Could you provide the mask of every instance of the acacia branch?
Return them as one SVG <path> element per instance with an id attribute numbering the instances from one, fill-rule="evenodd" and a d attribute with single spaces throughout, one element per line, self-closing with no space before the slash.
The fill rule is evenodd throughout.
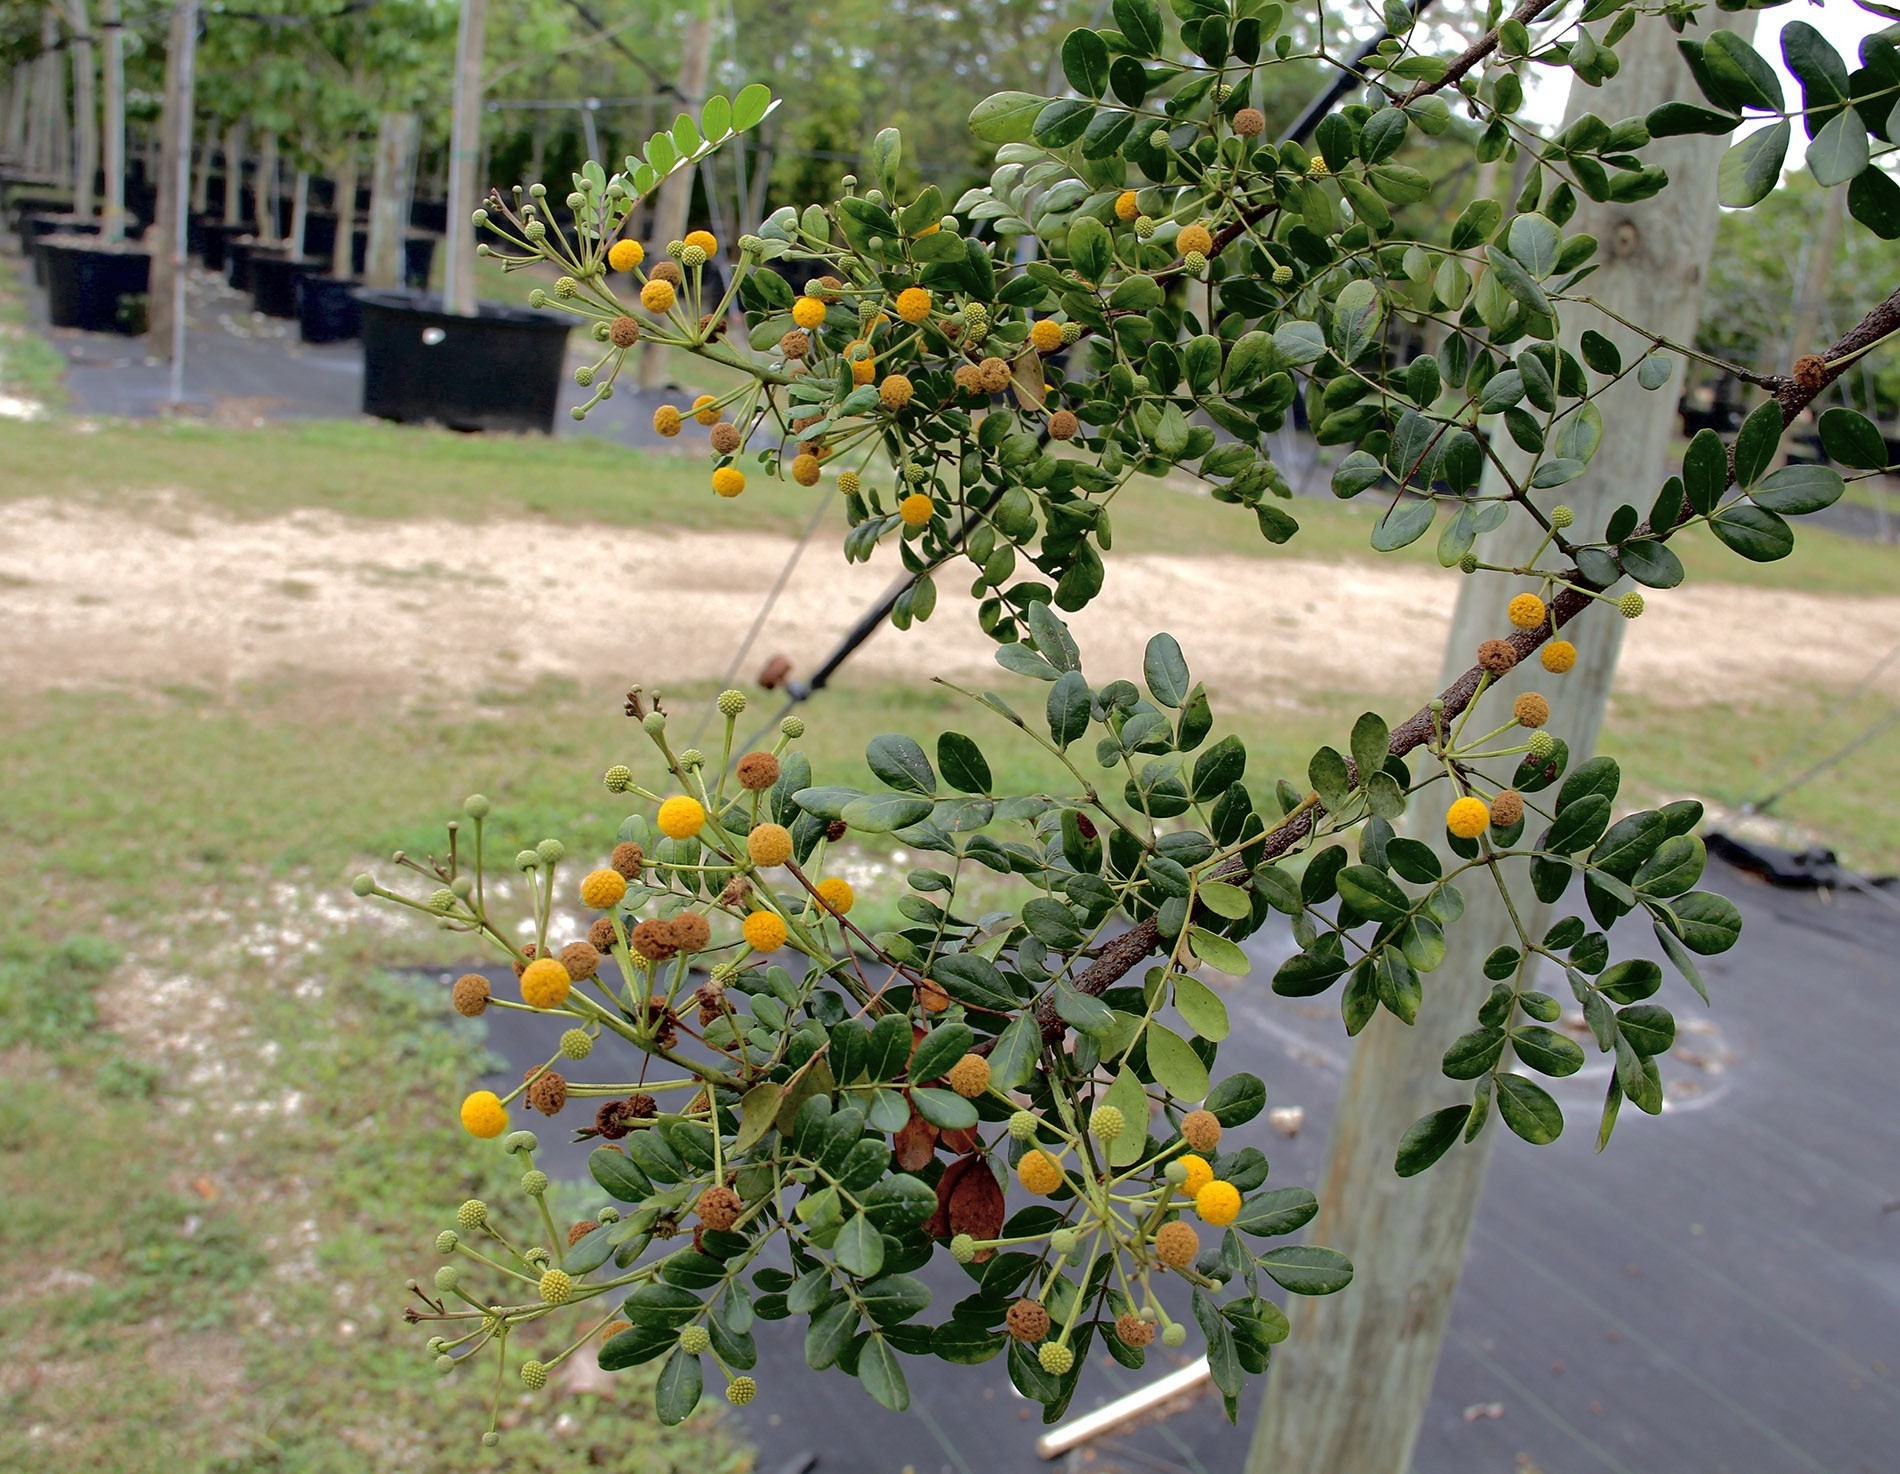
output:
<path id="1" fill-rule="evenodd" d="M 1900 328 L 1900 287 L 1896 289 L 1820 357 L 1824 367 L 1797 374 L 1770 376 L 1772 391 L 1781 408 L 1784 430 L 1850 364 L 1856 351 Z M 1098 997 L 1161 947 L 1157 922 L 1151 917 L 1110 939 L 1072 982 L 1079 992 Z M 1388 755 L 1403 758 L 1425 743 L 1438 724 L 1450 724 L 1471 705 L 1478 692 L 1484 671 L 1474 665 L 1439 693 L 1437 714 L 1430 703 L 1420 708 L 1390 732 Z M 1210 878 L 1243 883 L 1254 867 L 1278 859 L 1311 834 L 1325 807 L 1314 800 L 1249 846 L 1251 859 L 1237 855 L 1217 867 Z M 1603 589 L 1573 566 L 1563 577 L 1568 586 L 1550 603 L 1548 623 L 1534 630 L 1513 630 L 1507 637 L 1520 663 L 1597 600 L 1582 589 Z M 1054 1044 L 1067 1032 L 1050 996 L 1039 1005 L 1037 1015 L 1044 1041 Z M 1675 528 L 1657 532 L 1645 521 L 1629 537 L 1667 540 Z M 1347 758 L 1348 772 L 1356 786 L 1358 779 L 1355 765 Z M 1733 485 L 1732 464 L 1728 484 Z"/>
<path id="2" fill-rule="evenodd" d="M 1445 73 L 1435 81 L 1420 81 L 1396 101 L 1396 106 L 1404 107 L 1424 96 L 1455 84 L 1498 47 L 1502 23 L 1468 46 L 1464 52 L 1450 63 Z M 1554 5 L 1558 0 L 1522 0 L 1507 19 L 1528 26 Z"/>

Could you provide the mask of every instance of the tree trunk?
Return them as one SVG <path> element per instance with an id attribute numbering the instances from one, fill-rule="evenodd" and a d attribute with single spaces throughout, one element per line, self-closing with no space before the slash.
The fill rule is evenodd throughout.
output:
<path id="1" fill-rule="evenodd" d="M 1382 1011 L 1357 1040 L 1334 1125 L 1312 1239 L 1346 1252 L 1356 1265 L 1355 1283 L 1336 1299 L 1295 1299 L 1292 1336 L 1277 1353 L 1247 1467 L 1249 1474 L 1301 1470 L 1405 1474 L 1427 1402 L 1492 1144 L 1507 1130 L 1494 1118 L 1476 1143 L 1455 1148 L 1418 1179 L 1398 1179 L 1392 1166 L 1403 1130 L 1426 1112 L 1470 1096 L 1441 1076 L 1440 1059 L 1491 990 L 1480 965 L 1491 949 L 1518 939 L 1493 884 L 1476 874 L 1466 885 L 1467 913 L 1448 933 L 1449 955 L 1425 980 L 1426 1006 L 1412 1029 Z M 1661 141 L 1644 154 L 1678 182 L 1655 199 L 1627 206 L 1582 204 L 1567 231 L 1594 234 L 1602 243 L 1590 293 L 1621 313 L 1677 341 L 1692 341 L 1717 217 L 1714 178 L 1725 140 L 1690 136 Z M 1578 538 L 1598 538 L 1613 507 L 1626 500 L 1642 502 L 1664 477 L 1681 375 L 1652 394 L 1630 379 L 1598 398 L 1607 431 L 1587 474 L 1544 499 L 1576 510 Z M 1535 683 L 1554 696 L 1550 733 L 1569 744 L 1573 766 L 1595 748 L 1625 623 L 1597 613 L 1566 630 L 1580 652 L 1573 672 L 1537 683 L 1515 672 L 1487 702 L 1493 714 Z M 1621 71 L 1600 89 L 1572 88 L 1569 121 L 1586 110 L 1611 118 L 1639 115 L 1667 99 L 1696 96 L 1690 75 L 1661 20 L 1649 19 L 1620 53 Z M 1502 607 L 1525 580 L 1483 572 L 1464 579 L 1444 664 L 1446 681 L 1470 667 L 1480 641 L 1503 631 Z M 1479 546 L 1484 561 L 1513 566 L 1529 556 L 1540 535 L 1526 517 L 1515 517 Z M 1564 318 L 1566 347 L 1588 326 L 1617 341 L 1627 363 L 1646 352 L 1647 341 L 1586 310 L 1573 308 Z M 1528 932 L 1541 936 L 1551 910 L 1533 902 L 1521 867 L 1508 876 Z M 1444 789 L 1436 787 L 1412 827 L 1443 850 Z M 1752 10 L 1717 20 L 1746 39 L 1756 25 Z"/>
<path id="2" fill-rule="evenodd" d="M 208 211 L 210 178 L 217 147 L 217 135 L 215 125 L 207 120 L 203 141 L 196 160 L 190 208 L 201 215 Z"/>
<path id="3" fill-rule="evenodd" d="M 444 245 L 444 311 L 471 316 L 476 312 L 475 244 L 471 218 L 478 202 L 482 99 L 482 71 L 488 0 L 462 0 L 459 20 L 451 132 L 448 146 L 447 229 Z"/>
<path id="4" fill-rule="evenodd" d="M 29 163 L 34 173 L 55 177 L 65 174 L 67 168 L 59 162 L 60 151 L 59 124 L 61 112 L 60 54 L 58 50 L 58 18 L 49 6 L 41 16 L 41 53 L 33 65 L 35 70 L 29 141 Z"/>
<path id="5" fill-rule="evenodd" d="M 6 130 L 6 152 L 13 159 L 24 161 L 27 155 L 28 111 L 32 88 L 32 67 L 30 63 L 21 62 L 15 64 L 11 72 Z"/>
<path id="6" fill-rule="evenodd" d="M 276 199 L 279 167 L 279 141 L 275 131 L 265 133 L 259 156 L 256 182 L 254 188 L 253 234 L 266 245 L 274 243 L 278 240 Z"/>
<path id="7" fill-rule="evenodd" d="M 72 163 L 73 171 L 74 213 L 82 219 L 90 219 L 96 214 L 96 182 L 100 164 L 100 140 L 95 48 L 90 19 L 84 0 L 65 0 L 68 24 L 70 28 L 71 89 L 74 142 Z"/>
<path id="8" fill-rule="evenodd" d="M 105 30 L 103 42 L 104 136 L 103 161 L 105 196 L 102 215 L 102 236 L 108 243 L 123 240 L 126 221 L 125 198 L 126 153 L 125 96 L 120 0 L 103 0 L 102 13 Z"/>
<path id="9" fill-rule="evenodd" d="M 392 288 L 402 285 L 404 242 L 407 225 L 412 174 L 419 128 L 417 116 L 411 112 L 384 112 L 380 117 L 373 171 L 365 281 L 371 288 Z"/>
<path id="10" fill-rule="evenodd" d="M 157 182 L 157 217 L 151 233 L 152 262 L 148 300 L 148 353 L 173 361 L 173 401 L 181 398 L 184 314 L 186 220 L 193 114 L 197 0 L 179 0 L 172 13 L 166 52 L 164 105 L 160 125 L 160 165 Z M 229 191 L 234 199 L 238 187 L 233 180 Z"/>
<path id="11" fill-rule="evenodd" d="M 677 83 L 683 110 L 697 116 L 704 95 L 711 51 L 712 29 L 709 0 L 698 0 L 695 10 L 687 16 Z M 650 241 L 656 257 L 670 242 L 684 235 L 694 187 L 695 169 L 679 169 L 660 186 L 652 215 Z M 667 361 L 663 347 L 648 344 L 640 361 L 639 381 L 642 388 L 655 389 L 662 385 Z"/>
<path id="12" fill-rule="evenodd" d="M 243 169 L 248 141 L 248 124 L 241 120 L 231 124 L 226 130 L 224 144 L 226 187 L 223 211 L 223 224 L 237 226 L 242 220 L 241 197 L 243 182 Z"/>
<path id="13" fill-rule="evenodd" d="M 340 279 L 348 279 L 353 273 L 353 244 L 356 194 L 359 169 L 357 141 L 352 138 L 336 165 L 336 205 L 337 224 L 329 274 Z"/>
<path id="14" fill-rule="evenodd" d="M 292 257 L 301 257 L 308 216 L 308 204 L 310 176 L 306 170 L 300 169 L 295 174 L 292 199 L 292 211 L 288 240 Z"/>

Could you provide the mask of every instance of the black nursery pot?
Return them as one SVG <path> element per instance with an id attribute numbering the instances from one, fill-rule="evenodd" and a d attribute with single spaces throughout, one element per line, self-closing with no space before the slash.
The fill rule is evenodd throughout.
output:
<path id="1" fill-rule="evenodd" d="M 424 233 L 410 232 L 404 238 L 404 283 L 407 288 L 417 291 L 426 290 L 431 274 L 437 237 Z M 352 246 L 352 272 L 359 277 L 366 273 L 368 237 L 367 229 L 359 228 L 354 231 Z"/>
<path id="2" fill-rule="evenodd" d="M 327 262 L 314 258 L 292 256 L 278 252 L 252 251 L 249 268 L 254 309 L 268 317 L 295 318 L 299 316 L 296 283 L 302 276 L 319 274 L 326 268 Z"/>
<path id="3" fill-rule="evenodd" d="M 563 381 L 568 323 L 558 317 L 518 308 L 482 303 L 475 318 L 443 313 L 440 298 L 418 292 L 360 291 L 364 346 L 364 413 L 381 418 L 410 423 L 432 422 L 457 430 L 551 433 Z"/>
<path id="4" fill-rule="evenodd" d="M 89 236 L 99 234 L 99 223 L 63 214 L 30 214 L 22 217 L 20 231 L 23 248 L 31 260 L 33 277 L 36 285 L 47 285 L 46 266 L 42 246 L 46 239 L 55 235 Z"/>
<path id="5" fill-rule="evenodd" d="M 236 291 L 250 293 L 253 289 L 252 266 L 259 256 L 288 255 L 288 248 L 280 243 L 267 243 L 249 235 L 228 239 L 226 246 L 225 274 L 229 285 Z"/>
<path id="6" fill-rule="evenodd" d="M 135 336 L 145 332 L 151 265 L 150 249 L 132 244 L 113 246 L 94 245 L 81 236 L 48 236 L 39 243 L 45 265 L 49 320 L 53 326 Z"/>
<path id="7" fill-rule="evenodd" d="M 248 225 L 207 220 L 203 226 L 201 256 L 207 270 L 222 273 L 227 269 L 230 242 L 248 235 Z"/>
<path id="8" fill-rule="evenodd" d="M 316 274 L 301 274 L 295 282 L 302 342 L 311 343 L 328 343 L 358 338 L 362 331 L 361 312 L 356 299 L 357 282 Z"/>

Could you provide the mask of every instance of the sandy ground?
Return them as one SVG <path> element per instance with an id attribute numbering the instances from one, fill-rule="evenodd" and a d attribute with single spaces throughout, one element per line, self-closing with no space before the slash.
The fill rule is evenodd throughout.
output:
<path id="1" fill-rule="evenodd" d="M 525 520 L 483 524 L 355 521 L 316 511 L 245 522 L 162 499 L 137 512 L 32 499 L 0 505 L 0 683 L 11 689 L 230 685 L 293 671 L 442 700 L 557 675 L 592 686 L 713 680 L 724 667 L 790 546 L 775 536 L 552 526 Z M 1266 706 L 1315 689 L 1422 690 L 1435 672 L 1390 669 L 1391 630 L 1404 629 L 1407 648 L 1432 652 L 1442 643 L 1459 580 L 1427 570 L 1240 556 L 1125 556 L 1113 563 L 1105 593 L 1073 622 L 1092 673 L 1135 674 L 1150 632 L 1171 627 L 1200 677 L 1228 698 Z M 1706 702 L 1761 694 L 1765 686 L 1850 686 L 1900 637 L 1900 597 L 1854 598 L 1711 585 L 1652 596 L 1650 613 L 1630 628 L 1619 685 Z M 746 680 L 771 653 L 810 670 L 894 575 L 894 560 L 846 568 L 834 544 L 815 543 L 808 551 L 740 674 Z M 856 676 L 994 676 L 991 647 L 962 608 L 962 569 L 942 580 L 939 613 L 907 634 L 884 628 L 852 662 Z M 1208 609 L 1220 610 L 1220 631 L 1207 627 Z M 1883 677 L 1900 695 L 1900 668 Z"/>

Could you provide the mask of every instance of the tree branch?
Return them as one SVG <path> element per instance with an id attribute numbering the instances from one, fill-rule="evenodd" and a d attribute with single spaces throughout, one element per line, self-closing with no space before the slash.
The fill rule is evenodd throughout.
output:
<path id="1" fill-rule="evenodd" d="M 1846 368 L 1853 352 L 1900 328 L 1900 287 L 1895 290 L 1821 356 L 1828 367 L 1815 373 L 1771 376 L 1772 390 L 1781 407 L 1784 429 Z M 1157 924 L 1151 917 L 1108 940 L 1090 965 L 1074 978 L 1074 986 L 1085 995 L 1099 996 L 1161 947 Z M 1255 845 L 1255 857 L 1251 862 L 1237 855 L 1217 868 L 1212 878 L 1242 882 L 1254 866 L 1278 859 L 1311 834 L 1324 808 L 1315 801 L 1263 836 Z M 1576 588 L 1565 588 L 1551 604 L 1549 624 L 1536 630 L 1513 630 L 1508 637 L 1520 663 L 1537 650 L 1555 630 L 1561 629 L 1596 601 Z M 1388 753 L 1403 758 L 1422 745 L 1435 729 L 1433 707 L 1427 703 L 1391 731 Z M 1478 691 L 1483 671 L 1475 664 L 1439 693 L 1439 723 L 1450 723 L 1469 707 Z M 1052 995 L 1037 1008 L 1043 1040 L 1053 1043 L 1063 1038 L 1067 1025 L 1057 1016 Z M 1629 537 L 1667 540 L 1673 529 L 1657 534 L 1647 521 Z M 1573 567 L 1565 581 L 1593 589 L 1598 587 Z M 1358 774 L 1350 758 L 1346 764 L 1356 785 Z"/>
<path id="2" fill-rule="evenodd" d="M 1424 96 L 1455 84 L 1496 49 L 1500 38 L 1501 26 L 1486 33 L 1450 63 L 1444 75 L 1435 81 L 1420 81 L 1397 100 L 1395 106 L 1404 107 Z M 1521 0 L 1508 19 L 1528 26 L 1554 5 L 1558 0 Z"/>

